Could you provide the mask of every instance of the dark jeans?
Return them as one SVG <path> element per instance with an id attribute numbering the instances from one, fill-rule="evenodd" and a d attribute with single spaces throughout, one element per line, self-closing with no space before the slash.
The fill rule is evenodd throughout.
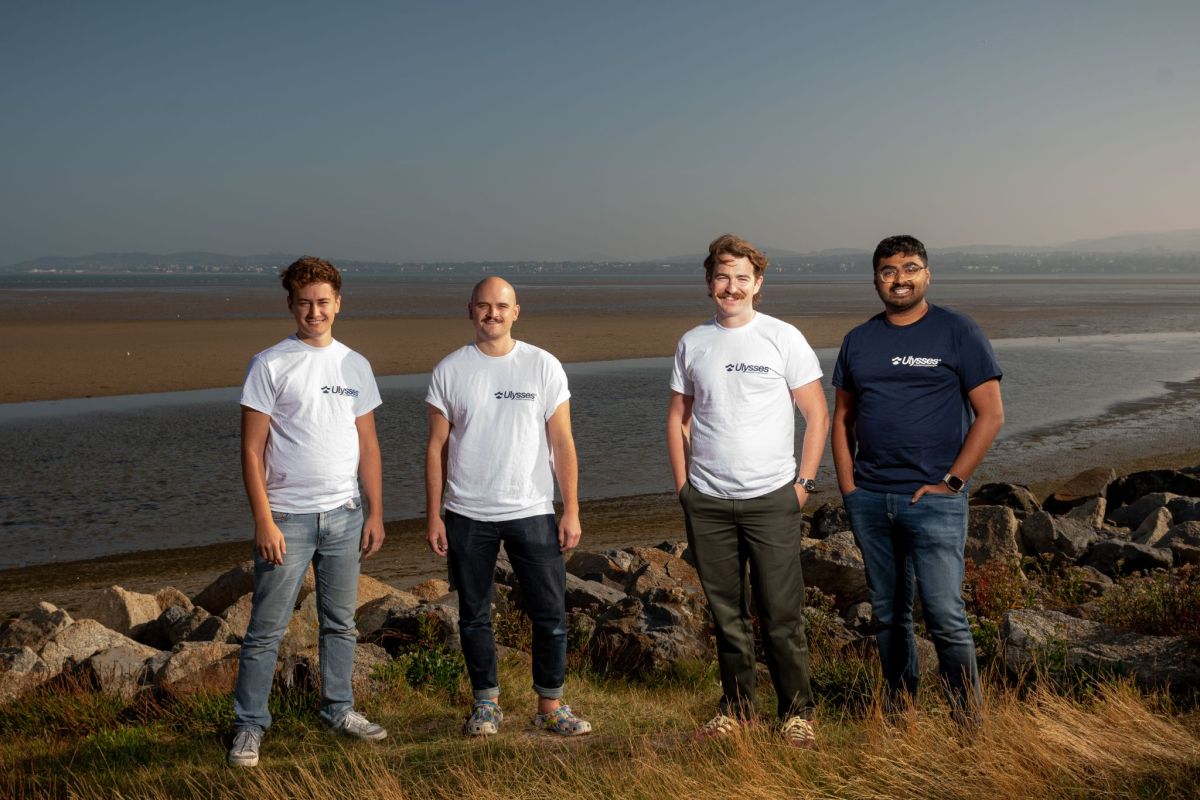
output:
<path id="1" fill-rule="evenodd" d="M 974 643 L 961 594 L 964 571 L 964 549 L 967 532 L 968 502 L 966 495 L 925 494 L 913 505 L 910 493 L 879 493 L 860 488 L 842 498 L 858 545 L 862 552 L 870 591 L 883 673 L 893 700 L 904 693 L 916 697 L 920 673 L 913 629 L 914 596 L 919 591 L 927 630 L 937 650 L 939 671 L 945 683 L 956 718 L 963 722 L 977 716 L 980 691 Z"/>
<path id="2" fill-rule="evenodd" d="M 496 560 L 502 541 L 520 587 L 525 610 L 532 622 L 533 689 L 540 697 L 558 698 L 562 697 L 565 675 L 567 636 L 567 620 L 565 608 L 565 560 L 560 548 L 555 517 L 551 514 L 497 522 L 478 521 L 446 510 L 445 517 L 450 572 L 459 596 L 459 622 L 463 651 L 475 699 L 495 699 L 500 693 L 496 668 L 496 649 L 491 617 L 491 608 Z"/>
<path id="3" fill-rule="evenodd" d="M 804 591 L 800 555 L 800 509 L 792 482 L 761 497 L 734 501 L 707 495 L 686 484 L 680 492 L 689 542 L 715 624 L 718 662 L 723 690 L 722 713 L 748 719 L 755 713 L 755 654 L 752 620 L 747 591 L 747 566 L 759 617 L 767 663 L 778 700 L 777 712 L 781 718 L 797 714 L 811 719 L 814 706 L 809 674 L 809 657 L 803 613 Z"/>

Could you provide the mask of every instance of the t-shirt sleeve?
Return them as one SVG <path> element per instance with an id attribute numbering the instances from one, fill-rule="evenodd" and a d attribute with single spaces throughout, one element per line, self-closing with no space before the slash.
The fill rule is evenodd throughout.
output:
<path id="1" fill-rule="evenodd" d="M 685 343 L 681 340 L 677 347 L 670 383 L 670 389 L 687 396 L 694 396 L 694 385 L 687 371 L 685 362 L 686 358 Z"/>
<path id="2" fill-rule="evenodd" d="M 378 388 L 377 382 L 373 374 L 369 361 L 363 358 L 360 365 L 361 369 L 360 385 L 363 387 L 355 403 L 354 412 L 356 417 L 362 416 L 372 411 L 383 403 Z"/>
<path id="3" fill-rule="evenodd" d="M 551 357 L 547 366 L 544 395 L 547 401 L 544 411 L 544 420 L 548 422 L 560 405 L 570 399 L 567 377 L 561 363 Z"/>
<path id="4" fill-rule="evenodd" d="M 451 419 L 448 399 L 446 393 L 446 369 L 440 363 L 431 374 L 430 383 L 425 398 L 425 402 L 439 411 L 449 420 Z"/>
<path id="5" fill-rule="evenodd" d="M 800 331 L 790 325 L 787 333 L 784 366 L 786 380 L 789 389 L 796 389 L 822 377 L 822 372 L 818 358 L 814 351 Z"/>
<path id="6" fill-rule="evenodd" d="M 272 413 L 275 404 L 276 394 L 268 365 L 260 357 L 256 356 L 250 362 L 244 382 L 239 404 L 268 415 Z"/>
<path id="7" fill-rule="evenodd" d="M 958 344 L 959 376 L 964 391 L 969 392 L 988 380 L 1002 378 L 1002 371 L 989 341 L 977 323 L 968 319 L 959 331 Z"/>
<path id="8" fill-rule="evenodd" d="M 849 367 L 849 335 L 843 341 L 836 360 L 831 383 L 835 388 L 839 388 L 852 393 L 856 391 L 852 373 Z"/>

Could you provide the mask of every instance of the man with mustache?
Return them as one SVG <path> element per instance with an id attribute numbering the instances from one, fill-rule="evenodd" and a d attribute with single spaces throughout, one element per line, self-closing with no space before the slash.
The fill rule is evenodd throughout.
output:
<path id="1" fill-rule="evenodd" d="M 715 317 L 682 336 L 675 356 L 667 423 L 668 453 L 687 528 L 688 540 L 715 624 L 722 691 L 719 713 L 699 730 L 702 737 L 725 736 L 754 719 L 756 661 L 751 610 L 748 602 L 747 567 L 785 741 L 799 747 L 815 745 L 808 651 L 803 618 L 804 590 L 800 561 L 801 509 L 815 486 L 815 477 L 828 430 L 828 412 L 820 381 L 822 373 L 815 353 L 796 327 L 756 311 L 768 259 L 742 238 L 727 233 L 712 242 L 704 264 L 709 294 L 715 304 Z M 799 468 L 794 453 L 795 408 L 806 422 Z"/>
<path id="2" fill-rule="evenodd" d="M 980 690 L 974 644 L 961 595 L 968 516 L 966 485 L 1003 424 L 1004 415 L 999 383 L 1002 374 L 986 336 L 970 318 L 925 300 L 931 277 L 924 245 L 912 236 L 892 236 L 880 242 L 873 255 L 874 285 L 885 309 L 846 335 L 833 374 L 836 391 L 832 446 L 839 485 L 855 537 L 864 557 L 883 672 L 894 710 L 916 696 L 920 673 L 913 630 L 914 596 L 919 591 L 927 630 L 934 643 L 955 719 L 964 725 L 977 721 Z"/>
<path id="3" fill-rule="evenodd" d="M 568 737 L 590 733 L 592 727 L 563 702 L 567 639 L 565 553 L 577 545 L 581 535 L 577 489 L 578 466 L 571 428 L 568 383 L 560 362 L 547 352 L 511 337 L 520 310 L 513 287 L 500 277 L 488 277 L 475 285 L 467 311 L 475 330 L 475 342 L 452 352 L 433 369 L 427 394 L 429 433 L 426 457 L 427 541 L 434 553 L 448 558 L 450 575 L 459 595 L 459 621 L 462 647 L 474 695 L 473 708 L 462 729 L 469 736 L 497 735 L 502 721 L 491 609 L 495 565 L 502 542 L 520 587 L 524 609 L 532 622 L 533 687 L 539 707 L 532 721 L 535 728 Z M 553 503 L 555 478 L 563 501 L 563 514 L 556 524 Z"/>

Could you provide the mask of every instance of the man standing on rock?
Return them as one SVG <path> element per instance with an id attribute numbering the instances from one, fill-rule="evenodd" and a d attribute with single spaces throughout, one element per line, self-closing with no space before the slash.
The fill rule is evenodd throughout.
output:
<path id="1" fill-rule="evenodd" d="M 363 740 L 385 739 L 387 731 L 353 710 L 352 672 L 356 646 L 355 614 L 360 560 L 376 553 L 383 542 L 381 458 L 372 411 L 382 402 L 368 360 L 332 338 L 332 327 L 340 307 L 341 275 L 331 263 L 308 255 L 291 264 L 281 275 L 298 332 L 252 358 L 242 391 L 242 473 L 255 524 L 255 585 L 251 618 L 242 646 L 234 704 L 236 733 L 227 761 L 236 766 L 257 766 L 261 736 L 271 723 L 268 702 L 280 646 L 309 563 L 314 565 L 320 630 L 321 718 L 331 729 Z"/>
<path id="2" fill-rule="evenodd" d="M 495 567 L 501 542 L 512 565 L 532 627 L 533 688 L 539 699 L 533 727 L 567 737 L 590 733 L 592 727 L 563 702 L 567 641 L 565 553 L 577 545 L 581 535 L 577 489 L 578 468 L 571 426 L 567 378 L 559 362 L 549 353 L 511 337 L 520 310 L 513 287 L 500 277 L 488 277 L 474 287 L 467 310 L 475 331 L 475 341 L 445 356 L 432 373 L 428 393 L 429 434 L 426 457 L 427 541 L 434 553 L 449 557 L 449 572 L 458 592 L 461 641 L 475 701 L 463 729 L 468 736 L 496 735 L 502 722 L 491 611 Z M 553 503 L 555 478 L 562 498 L 564 512 L 556 524 Z"/>
<path id="3" fill-rule="evenodd" d="M 756 311 L 768 261 L 758 249 L 739 237 L 727 233 L 711 243 L 704 263 L 709 293 L 715 303 L 714 319 L 687 332 L 677 345 L 667 423 L 668 454 L 684 513 L 689 543 L 714 620 L 723 693 L 719 713 L 700 729 L 701 736 L 725 736 L 754 717 L 756 665 L 751 610 L 747 602 L 746 579 L 748 565 L 785 741 L 806 748 L 816 743 L 811 721 L 814 705 L 809 676 L 809 657 L 803 619 L 804 589 L 801 567 L 801 509 L 815 486 L 815 476 L 828 432 L 828 412 L 820 381 L 822 373 L 815 353 L 796 327 Z M 795 408 L 806 420 L 799 470 L 794 454 Z"/>
<path id="4" fill-rule="evenodd" d="M 840 490 L 866 569 L 883 672 L 893 702 L 916 697 L 920 673 L 913 629 L 914 596 L 919 591 L 927 630 L 933 641 L 955 717 L 961 724 L 977 721 L 980 690 L 974 644 L 961 595 L 968 516 L 966 485 L 1003 424 L 1004 415 L 999 382 L 1002 374 L 986 336 L 971 319 L 925 300 L 931 280 L 924 244 L 910 236 L 892 236 L 880 242 L 873 255 L 874 284 L 885 310 L 849 332 L 843 341 L 832 379 L 836 390 L 832 446 Z"/>

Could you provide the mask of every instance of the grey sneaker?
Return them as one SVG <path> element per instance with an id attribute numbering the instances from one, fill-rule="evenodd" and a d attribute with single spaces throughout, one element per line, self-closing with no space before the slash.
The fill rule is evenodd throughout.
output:
<path id="1" fill-rule="evenodd" d="M 262 731 L 247 729 L 237 732 L 228 753 L 227 761 L 230 766 L 253 767 L 258 765 Z"/>
<path id="2" fill-rule="evenodd" d="M 387 737 L 387 731 L 383 726 L 371 722 L 363 715 L 351 709 L 331 728 L 335 731 L 356 738 L 366 740 L 381 740 Z"/>
<path id="3" fill-rule="evenodd" d="M 503 713 L 498 704 L 491 700 L 481 699 L 475 701 L 471 714 L 463 724 L 463 733 L 469 736 L 488 736 L 497 734 L 503 719 Z"/>

